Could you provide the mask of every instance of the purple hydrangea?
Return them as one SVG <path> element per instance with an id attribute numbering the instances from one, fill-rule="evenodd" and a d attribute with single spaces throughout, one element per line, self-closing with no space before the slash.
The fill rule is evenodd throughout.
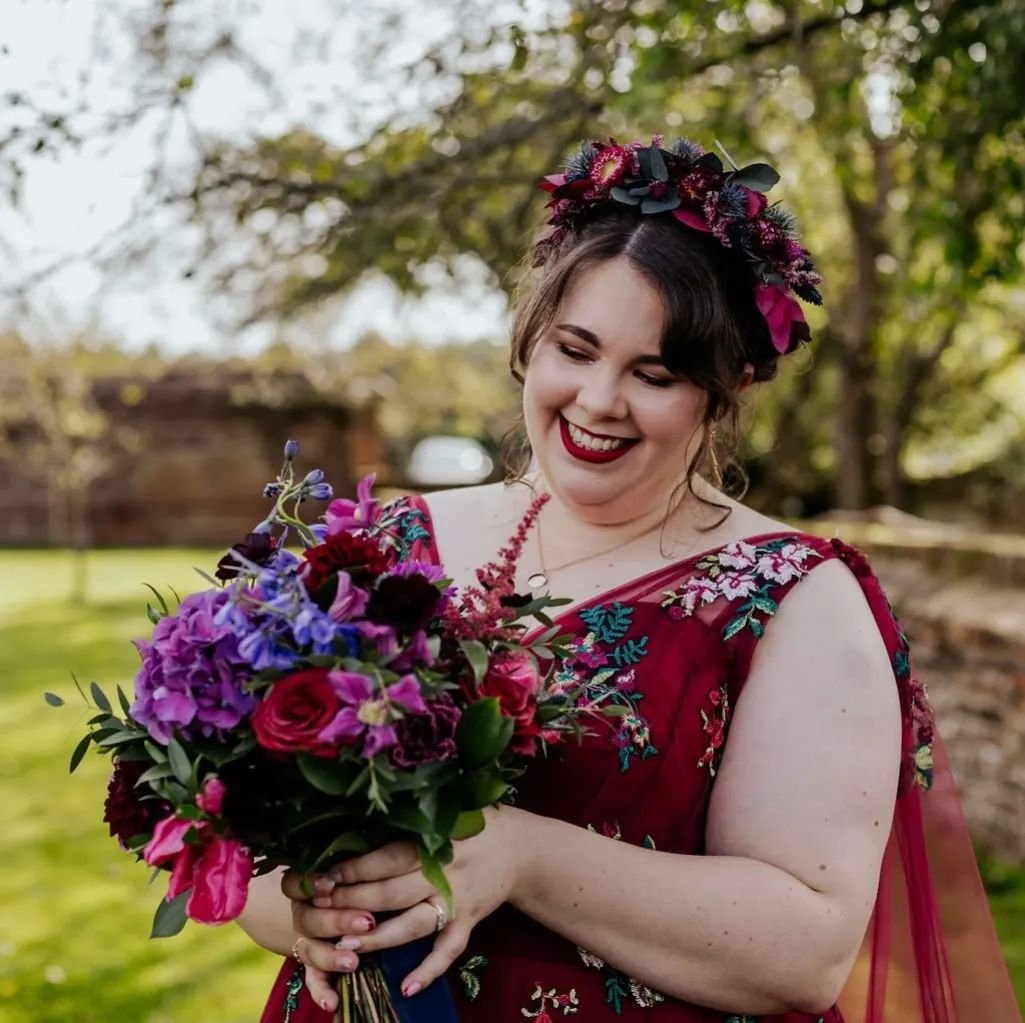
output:
<path id="1" fill-rule="evenodd" d="M 253 672 L 239 652 L 237 640 L 228 623 L 214 621 L 217 613 L 230 597 L 225 590 L 209 590 L 187 596 L 174 614 L 163 618 L 156 624 L 151 642 L 139 641 L 135 643 L 144 661 L 135 679 L 136 697 L 130 715 L 159 742 L 166 743 L 175 728 L 187 737 L 208 736 L 237 725 L 255 706 L 255 699 L 242 688 Z"/>

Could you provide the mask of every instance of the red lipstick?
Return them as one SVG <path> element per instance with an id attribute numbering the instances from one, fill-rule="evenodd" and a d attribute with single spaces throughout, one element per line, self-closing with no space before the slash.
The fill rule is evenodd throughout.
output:
<path id="1" fill-rule="evenodd" d="M 570 454 L 579 459 L 591 463 L 608 463 L 620 458 L 635 446 L 637 440 L 628 440 L 617 448 L 601 451 L 596 451 L 581 447 L 574 442 L 570 434 L 567 420 L 560 414 L 559 419 L 561 437 L 565 447 Z"/>

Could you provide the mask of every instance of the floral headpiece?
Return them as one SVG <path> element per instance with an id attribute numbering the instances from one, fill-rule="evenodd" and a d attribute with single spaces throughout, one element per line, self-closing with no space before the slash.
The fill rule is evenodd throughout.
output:
<path id="1" fill-rule="evenodd" d="M 725 247 L 738 249 L 746 256 L 756 276 L 755 297 L 758 308 L 766 320 L 774 347 L 783 355 L 793 351 L 801 342 L 810 340 L 810 332 L 796 297 L 821 306 L 820 281 L 809 254 L 796 240 L 794 216 L 777 204 L 769 205 L 765 194 L 779 179 L 779 174 L 764 162 L 739 168 L 723 149 L 732 169 L 726 170 L 718 154 L 705 151 L 688 139 L 677 139 L 668 150 L 662 147 L 662 136 L 655 136 L 650 144 L 585 141 L 562 173 L 545 177 L 538 186 L 553 195 L 548 205 L 555 230 L 536 244 L 533 265 L 542 266 L 559 247 L 569 230 L 616 204 L 638 207 L 641 214 L 669 213 L 684 226 L 712 235 Z"/>

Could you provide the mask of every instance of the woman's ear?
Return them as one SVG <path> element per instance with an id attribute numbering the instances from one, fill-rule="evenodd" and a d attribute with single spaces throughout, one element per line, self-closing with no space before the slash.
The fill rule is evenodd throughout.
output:
<path id="1" fill-rule="evenodd" d="M 755 370 L 753 364 L 749 363 L 745 363 L 744 369 L 738 386 L 737 393 L 742 394 L 749 388 L 754 381 L 755 375 Z"/>

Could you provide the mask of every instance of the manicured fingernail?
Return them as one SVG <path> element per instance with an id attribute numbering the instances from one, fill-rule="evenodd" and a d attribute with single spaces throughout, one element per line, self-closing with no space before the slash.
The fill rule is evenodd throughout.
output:
<path id="1" fill-rule="evenodd" d="M 335 948 L 341 950 L 350 950 L 354 951 L 359 949 L 362 943 L 359 938 L 353 937 L 345 937 L 335 945 Z"/>
<path id="2" fill-rule="evenodd" d="M 365 916 L 356 917 L 353 923 L 353 929 L 362 933 L 373 931 L 376 926 L 376 922 L 373 917 Z"/>
<path id="3" fill-rule="evenodd" d="M 404 986 L 402 990 L 403 995 L 408 998 L 412 997 L 422 990 L 422 985 L 417 980 Z"/>
<path id="4" fill-rule="evenodd" d="M 338 968 L 347 971 L 353 971 L 356 967 L 356 961 L 354 957 L 347 955 L 339 955 L 335 960 Z"/>

